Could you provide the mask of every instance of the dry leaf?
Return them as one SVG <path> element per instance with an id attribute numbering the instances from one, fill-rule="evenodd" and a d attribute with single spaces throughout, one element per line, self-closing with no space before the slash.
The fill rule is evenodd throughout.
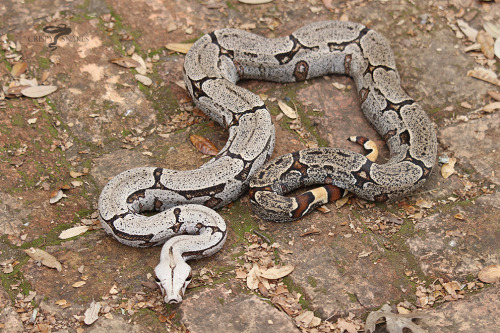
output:
<path id="1" fill-rule="evenodd" d="M 328 208 L 324 205 L 317 207 L 316 209 L 321 212 L 325 214 L 330 212 L 330 209 Z"/>
<path id="2" fill-rule="evenodd" d="M 285 115 L 291 119 L 296 119 L 297 117 L 297 112 L 292 108 L 286 104 L 282 101 L 278 100 L 278 105 L 281 110 Z"/>
<path id="3" fill-rule="evenodd" d="M 247 275 L 248 274 L 244 271 L 246 270 L 241 269 L 237 269 L 235 270 L 236 276 L 236 278 L 239 279 L 246 279 Z"/>
<path id="4" fill-rule="evenodd" d="M 62 190 L 60 188 L 59 190 L 52 192 L 50 197 L 49 202 L 50 204 L 54 204 L 56 203 L 64 197 L 64 194 Z"/>
<path id="5" fill-rule="evenodd" d="M 73 285 L 72 283 L 72 287 L 77 288 L 79 288 L 86 284 L 86 281 L 77 281 L 79 282 L 75 282 Z"/>
<path id="6" fill-rule="evenodd" d="M 343 318 L 339 318 L 337 321 L 337 328 L 340 329 L 341 332 L 345 332 L 346 331 L 349 333 L 357 333 L 358 331 L 356 324 L 353 323 L 348 321 Z"/>
<path id="7" fill-rule="evenodd" d="M 442 177 L 446 179 L 452 175 L 455 171 L 454 167 L 456 163 L 456 158 L 450 158 L 448 162 L 443 164 L 441 168 L 441 173 Z"/>
<path id="8" fill-rule="evenodd" d="M 482 282 L 489 283 L 495 283 L 500 281 L 500 264 L 493 264 L 495 265 L 490 265 L 485 267 L 479 272 L 478 277 Z"/>
<path id="9" fill-rule="evenodd" d="M 92 301 L 89 308 L 86 310 L 84 316 L 85 316 L 84 321 L 85 325 L 90 325 L 95 322 L 98 318 L 98 315 L 101 308 L 101 306 L 99 302 L 95 303 L 97 302 Z"/>
<path id="10" fill-rule="evenodd" d="M 421 199 L 417 200 L 415 204 L 418 206 L 418 207 L 427 209 L 432 208 L 432 204 L 431 202 L 427 200 L 426 200 Z"/>
<path id="11" fill-rule="evenodd" d="M 195 146 L 197 150 L 206 155 L 210 155 L 213 156 L 218 155 L 219 151 L 215 145 L 210 141 L 202 136 L 192 134 L 190 137 L 191 143 Z"/>
<path id="12" fill-rule="evenodd" d="M 469 70 L 467 73 L 467 76 L 482 80 L 495 85 L 500 86 L 500 81 L 497 77 L 497 75 L 492 71 L 487 69 L 481 68 L 477 68 L 473 70 Z"/>
<path id="13" fill-rule="evenodd" d="M 189 49 L 192 47 L 193 43 L 188 44 L 180 43 L 168 43 L 167 45 L 166 43 L 166 48 L 173 51 L 185 54 L 188 53 Z"/>
<path id="14" fill-rule="evenodd" d="M 254 263 L 252 269 L 248 272 L 247 277 L 247 287 L 252 290 L 254 290 L 258 288 L 259 280 L 257 273 L 260 273 L 260 270 L 257 264 Z"/>
<path id="15" fill-rule="evenodd" d="M 35 124 L 37 122 L 37 118 L 31 118 L 27 120 L 28 124 L 32 125 L 30 124 Z"/>
<path id="16" fill-rule="evenodd" d="M 336 208 L 338 209 L 345 205 L 348 201 L 350 197 L 350 195 L 347 195 L 335 201 Z"/>
<path id="17" fill-rule="evenodd" d="M 55 303 L 56 305 L 63 306 L 69 303 L 66 301 L 68 300 L 62 299 L 58 300 Z"/>
<path id="18" fill-rule="evenodd" d="M 494 41 L 493 37 L 486 32 L 484 31 L 480 31 L 477 36 L 477 41 L 480 45 L 481 47 L 481 51 L 485 56 L 488 59 L 493 59 L 495 55 L 494 52 Z"/>
<path id="19" fill-rule="evenodd" d="M 115 58 L 110 60 L 111 62 L 116 64 L 122 67 L 127 68 L 131 68 L 140 67 L 141 65 L 139 62 L 130 58 L 122 57 L 118 57 L 120 58 Z"/>
<path id="20" fill-rule="evenodd" d="M 500 101 L 500 92 L 498 91 L 494 91 L 490 90 L 489 92 L 488 90 L 488 95 L 497 101 Z"/>
<path id="21" fill-rule="evenodd" d="M 72 181 L 71 182 L 72 186 L 75 187 L 79 187 L 83 185 L 83 182 L 82 181 L 74 180 Z"/>
<path id="22" fill-rule="evenodd" d="M 328 10 L 332 11 L 336 8 L 332 5 L 332 1 L 334 0 L 322 0 L 323 4 Z"/>
<path id="23" fill-rule="evenodd" d="M 492 37 L 496 39 L 500 38 L 500 25 L 498 21 L 496 22 L 486 21 L 483 25 L 484 30 L 488 32 Z"/>
<path id="24" fill-rule="evenodd" d="M 25 85 L 20 85 L 18 86 L 13 86 L 8 88 L 7 93 L 6 91 L 7 96 L 21 96 L 21 91 L 31 86 Z"/>
<path id="25" fill-rule="evenodd" d="M 238 0 L 239 2 L 247 4 L 263 4 L 268 3 L 274 1 L 272 0 Z"/>
<path id="26" fill-rule="evenodd" d="M 73 178 L 77 178 L 82 176 L 85 175 L 85 174 L 81 172 L 71 171 L 70 172 L 70 176 Z"/>
<path id="27" fill-rule="evenodd" d="M 19 77 L 19 76 L 25 72 L 28 66 L 27 63 L 23 62 L 18 62 L 14 64 L 11 71 L 11 75 L 15 78 Z"/>
<path id="28" fill-rule="evenodd" d="M 140 74 L 136 74 L 135 77 L 136 79 L 144 85 L 147 86 L 151 86 L 152 84 L 152 80 L 148 77 Z"/>
<path id="29" fill-rule="evenodd" d="M 391 306 L 387 304 L 384 304 L 379 311 L 374 311 L 369 314 L 366 320 L 365 328 L 365 332 L 371 333 L 374 332 L 377 321 L 381 318 L 385 317 L 386 321 L 386 327 L 389 333 L 404 333 L 403 329 L 406 328 L 410 329 L 414 333 L 426 333 L 428 332 L 421 328 L 416 324 L 412 322 L 412 319 L 417 318 L 423 318 L 429 315 L 421 313 L 409 314 L 395 314 L 391 312 Z"/>
<path id="30" fill-rule="evenodd" d="M 59 234 L 59 239 L 66 239 L 74 237 L 82 234 L 89 230 L 89 226 L 78 226 L 76 227 L 75 227 L 62 231 L 60 235 Z"/>
<path id="31" fill-rule="evenodd" d="M 23 251 L 34 260 L 40 262 L 44 265 L 50 268 L 56 268 L 59 272 L 62 271 L 62 266 L 61 264 L 55 257 L 48 253 L 40 249 L 36 248 L 31 248 Z"/>
<path id="32" fill-rule="evenodd" d="M 487 112 L 489 113 L 500 109 L 500 102 L 494 102 L 489 104 L 488 104 L 483 107 L 482 106 L 482 111 Z"/>
<path id="33" fill-rule="evenodd" d="M 475 42 L 478 34 L 478 31 L 475 29 L 469 26 L 469 24 L 465 21 L 461 19 L 457 19 L 457 24 L 460 29 L 468 39 L 474 42 Z"/>
<path id="34" fill-rule="evenodd" d="M 182 80 L 177 80 L 179 81 L 175 81 L 174 83 L 181 88 L 185 90 L 187 90 L 186 87 L 185 82 Z"/>
<path id="35" fill-rule="evenodd" d="M 38 98 L 46 96 L 56 91 L 57 90 L 57 86 L 32 86 L 34 87 L 29 87 L 24 89 L 21 91 L 22 95 L 32 98 Z"/>
<path id="36" fill-rule="evenodd" d="M 109 291 L 109 294 L 113 295 L 118 294 L 118 290 L 116 285 L 113 285 Z"/>
<path id="37" fill-rule="evenodd" d="M 266 270 L 267 271 L 262 271 L 257 274 L 258 276 L 263 277 L 267 279 L 274 280 L 281 278 L 288 275 L 289 274 L 294 270 L 294 266 L 290 265 L 284 265 L 286 266 L 278 267 L 272 267 Z"/>
<path id="38" fill-rule="evenodd" d="M 500 59 L 500 38 L 497 38 L 494 44 L 494 53 L 496 57 Z"/>
<path id="39" fill-rule="evenodd" d="M 305 311 L 305 312 L 296 317 L 295 318 L 296 323 L 300 326 L 307 327 L 314 327 L 318 326 L 321 322 L 321 319 L 315 316 L 313 311 Z"/>

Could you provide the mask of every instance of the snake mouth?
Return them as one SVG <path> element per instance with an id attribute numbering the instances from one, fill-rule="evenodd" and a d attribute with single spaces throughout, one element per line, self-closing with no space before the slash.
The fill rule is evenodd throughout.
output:
<path id="1" fill-rule="evenodd" d="M 166 296 L 164 299 L 165 303 L 172 304 L 178 304 L 182 302 L 182 298 L 180 297 L 174 298 L 170 298 Z"/>

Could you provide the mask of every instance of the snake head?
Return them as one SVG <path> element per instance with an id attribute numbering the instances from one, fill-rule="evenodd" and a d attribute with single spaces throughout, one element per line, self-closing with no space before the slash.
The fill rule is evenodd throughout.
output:
<path id="1" fill-rule="evenodd" d="M 190 266 L 186 263 L 182 261 L 173 265 L 166 264 L 160 262 L 155 268 L 155 273 L 156 275 L 155 280 L 162 292 L 165 302 L 171 304 L 176 304 L 182 302 L 182 298 L 189 283 L 191 282 L 192 274 Z"/>

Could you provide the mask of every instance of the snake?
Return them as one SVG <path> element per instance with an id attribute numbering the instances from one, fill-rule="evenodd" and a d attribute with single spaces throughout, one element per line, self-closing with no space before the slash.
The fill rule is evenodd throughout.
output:
<path id="1" fill-rule="evenodd" d="M 423 109 L 403 90 L 389 43 L 382 35 L 358 23 L 338 21 L 324 21 L 309 24 L 284 37 L 268 38 L 242 30 L 227 28 L 214 31 L 199 38 L 186 54 L 184 62 L 184 83 L 196 106 L 228 131 L 228 140 L 217 155 L 197 169 L 180 171 L 157 167 L 143 167 L 127 170 L 114 177 L 104 186 L 98 201 L 99 218 L 104 230 L 122 243 L 130 246 L 145 247 L 164 244 L 160 256 L 160 262 L 155 268 L 155 277 L 167 303 L 180 303 L 191 278 L 191 268 L 185 261 L 211 255 L 221 249 L 227 237 L 227 229 L 224 219 L 214 211 L 232 202 L 248 190 L 252 209 L 264 219 L 281 222 L 298 219 L 319 205 L 350 191 L 362 198 L 379 202 L 402 197 L 422 186 L 431 173 L 437 155 L 437 141 L 433 125 Z M 368 156 L 343 149 L 324 147 L 312 148 L 284 155 L 269 162 L 275 143 L 275 130 L 271 116 L 264 102 L 259 96 L 236 84 L 239 80 L 252 79 L 290 83 L 331 74 L 349 75 L 354 81 L 365 117 L 385 140 L 390 152 L 390 159 L 384 165 L 371 161 Z M 321 186 L 296 196 L 284 196 L 302 186 Z"/>

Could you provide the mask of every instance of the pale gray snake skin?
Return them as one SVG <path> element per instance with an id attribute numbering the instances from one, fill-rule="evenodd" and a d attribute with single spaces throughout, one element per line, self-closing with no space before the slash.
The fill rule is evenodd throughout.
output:
<path id="1" fill-rule="evenodd" d="M 180 302 L 190 278 L 190 269 L 185 260 L 211 255 L 222 248 L 227 232 L 223 218 L 213 211 L 235 200 L 249 188 L 253 210 L 264 218 L 277 221 L 291 220 L 308 212 L 322 200 L 313 199 L 313 203 L 304 203 L 282 195 L 302 186 L 317 184 L 335 185 L 368 200 L 382 201 L 401 197 L 421 186 L 429 176 L 436 159 L 437 143 L 433 125 L 421 107 L 405 93 L 401 86 L 393 55 L 388 43 L 381 35 L 359 24 L 348 22 L 326 21 L 310 24 L 285 37 L 269 39 L 244 31 L 232 29 L 217 30 L 200 38 L 186 56 L 184 66 L 184 82 L 196 105 L 229 132 L 229 139 L 217 156 L 196 170 L 180 171 L 149 167 L 128 170 L 112 178 L 104 188 L 99 198 L 98 207 L 103 228 L 120 242 L 132 246 L 145 247 L 165 243 L 159 264 L 155 270 L 167 302 Z M 274 127 L 269 113 L 264 103 L 258 96 L 235 84 L 242 79 L 255 79 L 282 82 L 294 82 L 330 74 L 345 74 L 353 78 L 360 98 L 363 112 L 368 120 L 387 142 L 391 156 L 388 162 L 381 165 L 370 161 L 364 156 L 344 149 L 328 148 L 316 148 L 282 156 L 263 167 L 274 149 Z M 155 216 L 145 216 L 140 213 L 147 211 L 160 211 Z"/>

